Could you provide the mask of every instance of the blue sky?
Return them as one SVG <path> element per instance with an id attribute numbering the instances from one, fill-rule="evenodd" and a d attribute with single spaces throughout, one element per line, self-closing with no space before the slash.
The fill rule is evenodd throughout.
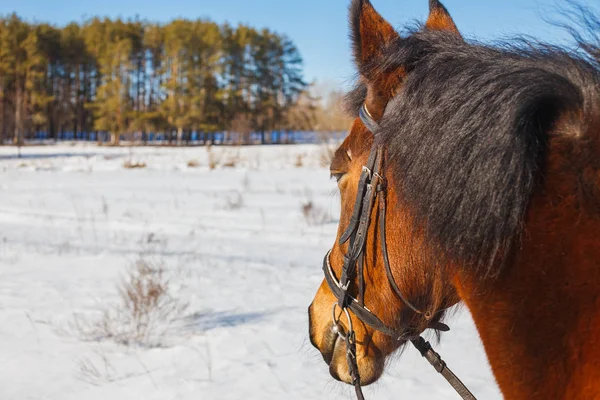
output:
<path id="1" fill-rule="evenodd" d="M 177 17 L 194 18 L 207 17 L 219 22 L 228 21 L 233 24 L 243 22 L 259 28 L 267 27 L 291 37 L 300 49 L 305 62 L 305 73 L 307 80 L 344 85 L 351 81 L 354 71 L 350 58 L 347 21 L 347 6 L 351 0 L 98 0 L 0 0 L 0 14 L 15 12 L 26 19 L 48 22 L 62 25 L 71 21 L 80 21 L 92 16 L 133 17 L 164 22 Z M 532 35 L 546 40 L 559 41 L 566 39 L 564 33 L 544 22 L 543 17 L 553 17 L 555 8 L 565 0 L 444 0 L 445 4 L 465 36 L 489 40 L 519 33 Z M 428 0 L 372 0 L 373 5 L 395 26 L 399 27 L 416 19 L 422 20 L 426 18 L 428 9 Z M 596 0 L 580 0 L 581 4 L 595 4 Z"/>

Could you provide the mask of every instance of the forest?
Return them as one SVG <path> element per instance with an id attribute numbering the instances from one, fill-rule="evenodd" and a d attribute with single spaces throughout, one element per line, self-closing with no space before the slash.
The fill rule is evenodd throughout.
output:
<path id="1" fill-rule="evenodd" d="M 303 130 L 329 131 L 346 129 L 347 121 L 336 114 L 341 95 L 333 93 L 323 100 L 310 94 L 310 85 L 304 80 L 302 58 L 296 46 L 287 36 L 272 31 L 243 25 L 233 26 L 201 19 L 195 20 L 178 19 L 165 24 L 151 23 L 147 21 L 95 18 L 61 27 L 45 23 L 30 23 L 14 14 L 0 18 L 0 144 L 22 144 L 42 131 L 46 139 L 58 139 L 68 132 L 77 137 L 104 139 L 115 145 L 124 140 L 144 142 L 157 133 L 161 133 L 169 144 L 187 142 L 201 131 L 204 138 L 218 132 L 234 132 L 237 144 L 249 144 L 253 139 L 264 144 L 267 132 Z"/>

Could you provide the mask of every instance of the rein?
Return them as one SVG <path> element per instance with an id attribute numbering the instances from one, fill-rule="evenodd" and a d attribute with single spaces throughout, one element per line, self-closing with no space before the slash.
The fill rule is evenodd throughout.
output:
<path id="1" fill-rule="evenodd" d="M 340 245 L 349 243 L 348 251 L 344 256 L 341 278 L 337 279 L 330 262 L 330 250 L 326 255 L 323 262 L 323 269 L 326 282 L 338 301 L 333 306 L 333 329 L 346 344 L 346 359 L 358 400 L 364 400 L 356 354 L 356 342 L 350 312 L 368 326 L 400 341 L 410 341 L 421 354 L 449 383 L 464 400 L 477 400 L 474 396 L 447 366 L 438 353 L 433 350 L 429 342 L 419 336 L 410 335 L 387 326 L 370 310 L 364 305 L 364 272 L 365 244 L 373 209 L 378 199 L 380 241 L 386 274 L 391 287 L 400 300 L 415 313 L 421 315 L 429 322 L 428 329 L 444 332 L 449 331 L 449 327 L 441 322 L 431 321 L 434 315 L 432 311 L 422 311 L 411 303 L 399 288 L 392 274 L 387 250 L 386 231 L 386 181 L 383 176 L 383 146 L 373 145 L 367 163 L 362 170 L 353 212 L 348 226 L 340 239 Z M 369 112 L 365 104 L 359 110 L 359 115 L 364 125 L 376 136 L 380 127 Z M 358 280 L 358 298 L 352 297 L 348 291 L 352 280 L 355 276 Z M 339 323 L 344 313 L 347 320 L 346 332 Z M 341 313 L 336 316 L 336 311 L 339 306 Z"/>

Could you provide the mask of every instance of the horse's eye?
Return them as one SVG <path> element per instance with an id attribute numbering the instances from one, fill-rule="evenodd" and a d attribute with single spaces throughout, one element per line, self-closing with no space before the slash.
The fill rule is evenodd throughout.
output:
<path id="1" fill-rule="evenodd" d="M 331 174 L 331 178 L 334 178 L 339 184 L 339 182 L 345 174 L 346 173 L 340 172 L 332 172 Z"/>

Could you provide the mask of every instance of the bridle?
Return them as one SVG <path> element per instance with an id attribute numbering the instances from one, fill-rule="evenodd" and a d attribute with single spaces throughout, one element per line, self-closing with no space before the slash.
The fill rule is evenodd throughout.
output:
<path id="1" fill-rule="evenodd" d="M 411 303 L 399 288 L 392 274 L 388 256 L 386 236 L 386 197 L 387 187 L 383 172 L 384 151 L 382 145 L 375 140 L 370 152 L 367 164 L 363 166 L 353 211 L 349 224 L 340 239 L 339 244 L 349 243 L 348 251 L 344 256 L 341 278 L 337 278 L 330 262 L 331 249 L 326 255 L 323 262 L 323 269 L 326 282 L 338 301 L 332 307 L 333 329 L 346 344 L 346 357 L 350 375 L 359 400 L 364 400 L 356 356 L 356 342 L 350 312 L 366 325 L 400 341 L 410 341 L 438 372 L 444 376 L 462 398 L 468 400 L 477 400 L 473 395 L 448 367 L 427 341 L 420 336 L 410 334 L 411 328 L 400 331 L 386 325 L 370 310 L 364 305 L 364 293 L 365 289 L 364 274 L 365 244 L 373 210 L 378 198 L 378 212 L 381 249 L 385 271 L 391 288 L 401 301 L 416 314 L 421 315 L 429 324 L 427 328 L 443 332 L 449 331 L 449 326 L 433 320 L 434 315 L 433 311 L 422 311 Z M 379 125 L 371 115 L 364 104 L 359 111 L 359 116 L 366 128 L 376 137 L 379 132 Z M 353 278 L 357 278 L 358 297 L 352 297 L 348 290 Z M 342 313 L 347 317 L 347 330 L 343 329 L 340 324 Z M 339 306 L 341 313 L 335 314 Z"/>

